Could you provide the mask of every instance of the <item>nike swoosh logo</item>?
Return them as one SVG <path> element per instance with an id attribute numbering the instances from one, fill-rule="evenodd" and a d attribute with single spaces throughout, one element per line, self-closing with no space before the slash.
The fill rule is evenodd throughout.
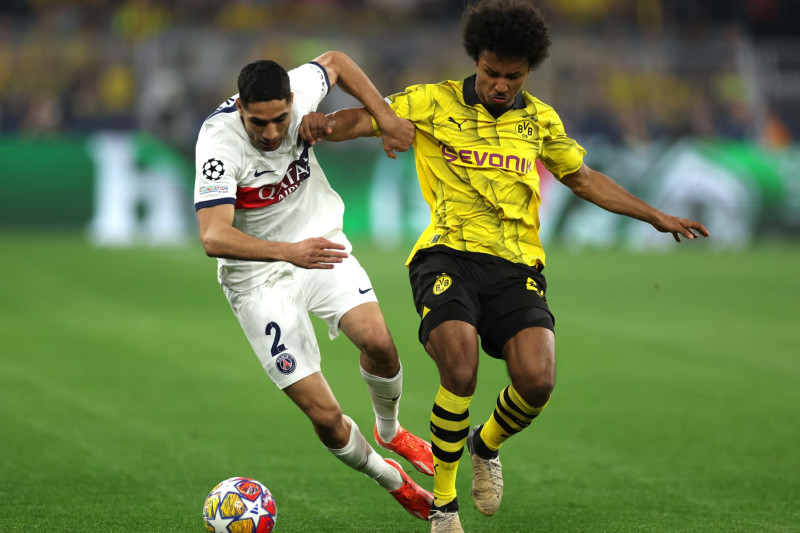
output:
<path id="1" fill-rule="evenodd" d="M 266 173 L 273 173 L 277 171 L 273 170 L 268 169 L 268 170 L 263 171 L 259 172 L 260 171 L 256 170 L 255 169 L 254 176 L 257 177 Z"/>
<path id="2" fill-rule="evenodd" d="M 372 290 L 371 286 L 370 288 L 364 289 L 363 290 L 359 288 L 359 293 L 361 294 L 365 294 Z"/>

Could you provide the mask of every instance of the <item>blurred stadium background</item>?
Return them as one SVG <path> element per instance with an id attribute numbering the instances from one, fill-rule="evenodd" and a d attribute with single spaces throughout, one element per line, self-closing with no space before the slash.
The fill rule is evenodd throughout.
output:
<path id="1" fill-rule="evenodd" d="M 459 23 L 464 0 L 1 0 L 0 13 L 0 247 L 0 481 L 2 531 L 200 532 L 200 502 L 215 483 L 234 474 L 252 475 L 268 484 L 278 499 L 278 531 L 428 531 L 425 523 L 413 523 L 374 487 L 356 481 L 319 447 L 288 401 L 263 375 L 215 283 L 214 265 L 197 242 L 192 198 L 194 142 L 201 121 L 236 89 L 235 78 L 245 62 L 269 57 L 290 68 L 333 48 L 356 59 L 384 95 L 416 83 L 465 78 L 475 70 L 460 45 Z M 623 219 L 576 200 L 547 175 L 543 179 L 543 226 L 552 304 L 559 320 L 559 395 L 534 431 L 504 448 L 508 489 L 503 511 L 489 522 L 465 503 L 462 519 L 471 532 L 797 532 L 800 521 L 798 386 L 800 227 L 800 0 L 540 0 L 554 39 L 550 57 L 525 88 L 559 110 L 569 133 L 588 149 L 587 162 L 663 210 L 703 220 L 713 238 L 679 245 L 643 224 Z M 419 344 L 402 260 L 429 216 L 418 191 L 411 154 L 389 161 L 374 138 L 316 148 L 329 179 L 347 203 L 345 226 L 374 282 L 406 369 L 403 424 L 424 435 L 437 379 Z M 320 330 L 326 373 L 344 409 L 366 429 L 372 416 L 347 341 L 327 342 Z M 506 379 L 502 366 L 483 363 L 474 414 L 482 419 Z M 322 112 L 354 104 L 336 88 L 321 107 Z M 364 507 L 385 509 L 392 521 L 363 513 Z M 468 496 L 470 475 L 460 475 L 459 492 Z M 291 444 L 290 466 L 278 448 Z"/>
<path id="2" fill-rule="evenodd" d="M 359 63 L 385 95 L 411 84 L 467 77 L 474 69 L 460 45 L 459 22 L 464 0 L 238 0 L 224 3 L 208 0 L 5 0 L 0 6 L 0 174 L 16 179 L 0 200 L 0 228 L 52 227 L 86 229 L 97 243 L 176 242 L 194 236 L 190 194 L 194 143 L 200 122 L 221 102 L 236 91 L 235 78 L 243 64 L 257 58 L 273 58 L 289 69 L 331 48 L 345 51 Z M 755 239 L 796 238 L 800 230 L 800 182 L 796 174 L 800 157 L 796 141 L 800 132 L 800 36 L 794 23 L 800 16 L 798 0 L 583 0 L 567 2 L 544 0 L 538 3 L 550 21 L 554 45 L 549 59 L 528 81 L 527 89 L 559 110 L 569 133 L 588 149 L 588 164 L 612 175 L 632 191 L 667 210 L 702 218 L 715 233 L 711 247 L 744 247 Z M 327 160 L 329 177 L 348 204 L 346 228 L 354 237 L 373 235 L 378 243 L 390 245 L 414 237 L 427 220 L 426 206 L 420 204 L 410 156 L 397 166 L 385 160 L 375 141 L 320 146 L 319 155 Z M 544 239 L 580 244 L 647 246 L 649 230 L 572 201 L 563 190 L 545 179 Z M 323 103 L 322 112 L 354 104 L 353 99 L 336 89 Z M 30 198 L 36 196 L 38 209 L 30 209 Z"/>

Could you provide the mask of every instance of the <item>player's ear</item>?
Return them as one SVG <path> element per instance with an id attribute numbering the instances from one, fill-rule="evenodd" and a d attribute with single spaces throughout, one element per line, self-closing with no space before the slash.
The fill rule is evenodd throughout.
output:
<path id="1" fill-rule="evenodd" d="M 241 102 L 240 98 L 237 97 L 235 100 L 235 103 L 238 110 L 240 114 L 243 112 L 244 107 L 242 103 Z"/>
<path id="2" fill-rule="evenodd" d="M 288 104 L 291 105 L 293 101 L 293 99 L 294 93 L 292 92 L 291 91 L 288 100 Z"/>

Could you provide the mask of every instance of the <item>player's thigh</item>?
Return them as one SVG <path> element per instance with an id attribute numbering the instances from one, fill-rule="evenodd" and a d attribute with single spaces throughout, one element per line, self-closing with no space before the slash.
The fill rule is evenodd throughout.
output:
<path id="1" fill-rule="evenodd" d="M 304 299 L 297 289 L 297 284 L 289 273 L 274 281 L 244 292 L 238 292 L 223 288 L 233 311 L 262 366 L 274 383 L 282 389 L 320 370 L 320 352 L 311 321 L 305 308 Z"/>
<path id="2" fill-rule="evenodd" d="M 360 363 L 363 369 L 371 374 L 387 378 L 396 375 L 400 368 L 398 353 L 390 332 L 377 302 L 366 302 L 351 309 L 344 314 L 339 323 L 339 327 L 358 349 L 360 353 Z"/>
<path id="3" fill-rule="evenodd" d="M 357 305 L 343 314 L 339 322 L 339 327 L 352 342 L 361 349 L 367 349 L 370 345 L 383 340 L 391 340 L 389 331 L 379 305 L 377 302 L 368 302 Z"/>
<path id="4" fill-rule="evenodd" d="M 430 331 L 425 346 L 426 350 L 437 365 L 439 372 L 441 385 L 450 392 L 460 396 L 471 396 L 476 388 L 479 359 L 478 336 L 477 331 L 472 324 L 458 320 L 449 320 L 440 323 Z"/>

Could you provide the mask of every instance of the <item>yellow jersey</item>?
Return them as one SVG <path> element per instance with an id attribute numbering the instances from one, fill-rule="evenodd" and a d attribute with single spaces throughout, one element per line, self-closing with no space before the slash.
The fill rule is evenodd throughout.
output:
<path id="1" fill-rule="evenodd" d="M 441 244 L 457 250 L 486 253 L 526 265 L 544 267 L 545 255 L 539 237 L 540 180 L 535 163 L 538 158 L 557 179 L 580 169 L 585 151 L 577 142 L 566 136 L 562 122 L 552 107 L 523 91 L 518 93 L 511 108 L 496 117 L 478 102 L 474 75 L 465 80 L 415 85 L 386 99 L 398 116 L 409 120 L 417 127 L 413 145 L 417 172 L 422 193 L 431 210 L 431 221 L 416 243 L 406 264 L 410 262 L 418 250 Z M 380 133 L 373 119 L 376 135 Z"/>

